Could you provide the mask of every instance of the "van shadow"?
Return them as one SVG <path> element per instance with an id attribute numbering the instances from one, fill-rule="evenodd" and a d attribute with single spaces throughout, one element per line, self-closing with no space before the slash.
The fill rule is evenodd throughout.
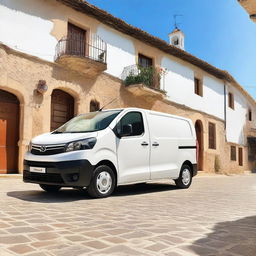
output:
<path id="1" fill-rule="evenodd" d="M 132 196 L 142 194 L 154 193 L 168 191 L 177 189 L 178 188 L 174 185 L 166 183 L 167 184 L 159 183 L 140 183 L 142 184 L 129 185 L 121 186 L 116 189 L 113 195 L 114 196 L 118 197 L 119 196 Z"/>
<path id="2" fill-rule="evenodd" d="M 243 256 L 256 256 L 256 216 L 251 216 L 245 218 L 234 221 L 230 221 L 224 222 L 219 223 L 214 226 L 212 233 L 208 234 L 207 237 L 198 240 L 193 243 L 189 248 L 196 253 L 201 256 L 212 255 L 216 256 L 233 255 L 233 254 Z"/>
<path id="3" fill-rule="evenodd" d="M 63 189 L 56 193 L 48 193 L 44 191 L 39 188 L 38 190 L 15 191 L 8 192 L 6 195 L 20 200 L 32 202 L 47 203 L 61 203 L 77 201 L 86 199 L 90 199 L 89 195 L 84 191 L 80 191 L 75 189 Z"/>
<path id="4" fill-rule="evenodd" d="M 48 193 L 42 190 L 38 189 L 38 190 L 15 191 L 7 192 L 7 196 L 15 198 L 21 200 L 30 202 L 49 203 L 62 203 L 83 200 L 93 200 L 88 194 L 86 190 L 81 191 L 76 189 L 63 189 L 56 193 Z M 112 197 L 128 196 L 132 196 L 142 194 L 154 193 L 173 190 L 177 189 L 175 185 L 154 183 L 146 184 L 147 183 L 143 184 L 129 185 L 118 187 L 112 195 Z M 100 199 L 95 199 L 98 200 Z"/>

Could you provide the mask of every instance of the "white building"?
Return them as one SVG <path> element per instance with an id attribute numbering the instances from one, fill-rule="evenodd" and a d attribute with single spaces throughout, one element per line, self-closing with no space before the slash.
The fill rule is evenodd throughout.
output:
<path id="1" fill-rule="evenodd" d="M 200 146 L 200 154 L 199 169 L 214 171 L 222 170 L 241 171 L 251 168 L 254 157 L 248 162 L 248 154 L 254 155 L 248 151 L 248 136 L 254 144 L 254 136 L 256 125 L 256 107 L 254 99 L 237 83 L 231 75 L 186 52 L 185 47 L 185 36 L 182 31 L 176 29 L 169 36 L 170 42 L 166 42 L 130 25 L 100 9 L 87 3 L 76 0 L 0 0 L 0 40 L 2 44 L 2 53 L 0 61 L 0 69 L 4 70 L 4 74 L 0 80 L 0 91 L 5 91 L 15 95 L 18 99 L 20 104 L 20 117 L 29 119 L 31 126 L 27 128 L 24 120 L 20 120 L 19 135 L 17 152 L 20 172 L 22 168 L 22 156 L 30 138 L 38 133 L 49 131 L 56 123 L 53 108 L 53 96 L 58 88 L 73 97 L 73 109 L 66 118 L 78 113 L 88 111 L 91 100 L 96 99 L 101 104 L 105 104 L 115 96 L 120 99 L 112 106 L 138 106 L 186 116 L 193 120 L 197 129 Z M 138 65 L 148 71 L 152 66 L 153 73 L 150 82 L 151 89 L 138 85 L 125 87 L 121 80 L 132 74 L 132 79 L 137 79 L 141 71 Z M 40 102 L 30 89 L 36 88 L 34 83 L 43 77 L 42 69 L 46 70 L 48 90 Z M 12 169 L 5 164 L 1 169 L 5 172 Z M 24 116 L 24 110 L 31 114 L 32 120 Z M 47 121 L 35 123 L 40 116 Z M 15 86 L 14 80 L 19 81 L 20 87 Z M 10 155 L 15 154 L 5 151 L 4 156 Z M 82 77 L 73 77 L 74 72 Z M 29 65 L 24 59 L 32 61 Z M 12 60 L 13 55 L 19 59 Z M 71 74 L 65 78 L 64 74 Z M 114 80 L 117 85 L 113 86 Z M 25 66 L 30 68 L 25 70 Z M 38 65 L 40 61 L 40 70 Z"/>

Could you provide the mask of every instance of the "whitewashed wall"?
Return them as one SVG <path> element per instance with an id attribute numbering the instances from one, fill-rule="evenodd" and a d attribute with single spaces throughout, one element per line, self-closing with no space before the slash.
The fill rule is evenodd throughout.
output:
<path id="1" fill-rule="evenodd" d="M 44 18 L 45 14 L 50 12 L 48 5 L 43 5 L 41 0 L 0 0 L 0 41 L 5 44 L 17 50 L 30 54 L 34 55 L 46 60 L 52 61 L 55 53 L 55 47 L 58 41 L 50 34 L 53 27 L 53 23 L 51 21 Z"/>
<path id="2" fill-rule="evenodd" d="M 224 83 L 220 80 L 214 78 L 214 77 L 203 75 L 203 97 L 200 96 L 194 93 L 194 71 L 190 68 L 174 60 L 170 57 L 164 57 L 161 64 L 163 67 L 167 68 L 168 72 L 165 78 L 164 86 L 163 83 L 160 84 L 166 88 L 161 88 L 166 90 L 169 100 L 173 101 L 180 104 L 184 104 L 194 109 L 202 111 L 215 116 L 219 118 L 224 120 Z"/>
<path id="3" fill-rule="evenodd" d="M 239 144 L 244 145 L 247 143 L 247 139 L 244 135 L 244 129 L 243 131 L 247 118 L 248 120 L 248 109 L 249 105 L 247 100 L 237 89 L 230 85 L 228 85 L 227 88 L 227 93 L 226 97 L 227 103 L 227 122 L 226 131 L 227 141 L 230 142 Z M 234 110 L 228 107 L 228 94 L 229 92 L 233 93 L 234 97 Z M 255 115 L 254 113 L 253 117 L 254 119 Z"/>
<path id="4" fill-rule="evenodd" d="M 120 33 L 113 30 L 102 25 L 98 27 L 97 31 L 97 35 L 99 35 L 107 44 L 107 70 L 106 72 L 112 75 L 120 78 L 124 68 L 128 66 L 136 64 L 135 49 L 133 42 L 126 37 Z"/>

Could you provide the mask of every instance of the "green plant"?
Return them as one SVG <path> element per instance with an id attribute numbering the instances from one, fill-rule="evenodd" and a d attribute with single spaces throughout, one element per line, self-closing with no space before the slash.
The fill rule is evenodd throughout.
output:
<path id="1" fill-rule="evenodd" d="M 153 67 L 145 67 L 137 66 L 138 70 L 137 68 L 136 72 L 131 71 L 124 81 L 125 85 L 129 85 L 142 83 L 149 87 L 154 87 L 155 77 L 156 71 Z"/>

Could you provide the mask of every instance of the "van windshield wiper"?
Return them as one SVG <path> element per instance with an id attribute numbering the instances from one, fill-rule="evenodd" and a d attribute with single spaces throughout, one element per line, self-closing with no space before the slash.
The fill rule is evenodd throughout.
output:
<path id="1" fill-rule="evenodd" d="M 64 132 L 59 131 L 55 131 L 51 133 L 54 134 L 59 134 Z"/>

